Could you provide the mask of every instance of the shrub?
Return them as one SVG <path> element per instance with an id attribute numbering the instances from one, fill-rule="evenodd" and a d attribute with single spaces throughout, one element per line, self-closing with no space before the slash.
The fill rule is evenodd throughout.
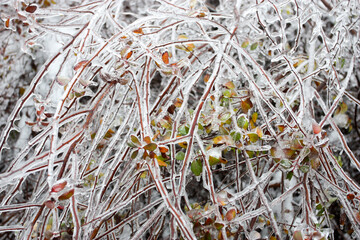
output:
<path id="1" fill-rule="evenodd" d="M 1 175 L 0 216 L 2 238 L 37 239 L 258 239 L 332 239 L 360 237 L 359 187 L 358 174 L 360 169 L 358 143 L 357 115 L 359 80 L 359 7 L 357 1 L 284 1 L 175 1 L 157 0 L 139 1 L 67 1 L 63 3 L 40 1 L 4 1 L 2 17 L 6 33 L 21 28 L 12 35 L 24 43 L 22 48 L 38 62 L 45 56 L 46 60 L 17 102 L 2 131 L 0 145 L 3 168 Z M 11 68 L 2 79 L 10 79 L 18 74 Z M 3 59 L 4 66 L 19 66 L 19 62 Z"/>

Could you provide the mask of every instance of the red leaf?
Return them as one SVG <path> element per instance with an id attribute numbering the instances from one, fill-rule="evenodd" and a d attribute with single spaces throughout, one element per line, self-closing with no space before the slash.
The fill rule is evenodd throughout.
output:
<path id="1" fill-rule="evenodd" d="M 54 185 L 53 186 L 51 190 L 51 192 L 58 192 L 64 189 L 67 184 L 67 181 L 63 181 L 63 182 L 58 183 Z"/>
<path id="2" fill-rule="evenodd" d="M 84 61 L 81 61 L 74 66 L 74 70 L 76 71 L 88 63 L 88 61 L 86 60 L 82 60 Z"/>
<path id="3" fill-rule="evenodd" d="M 53 199 L 46 201 L 44 204 L 46 207 L 50 209 L 54 209 L 55 207 L 55 200 Z"/>

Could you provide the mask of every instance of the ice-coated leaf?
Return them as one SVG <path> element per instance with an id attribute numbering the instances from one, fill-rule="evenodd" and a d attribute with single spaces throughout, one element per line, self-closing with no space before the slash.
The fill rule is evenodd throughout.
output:
<path id="1" fill-rule="evenodd" d="M 216 165 L 216 164 L 220 163 L 220 159 L 212 156 L 209 156 L 209 162 L 210 166 Z"/>
<path id="2" fill-rule="evenodd" d="M 74 70 L 76 71 L 80 69 L 80 68 L 84 66 L 89 62 L 86 60 L 84 60 L 79 62 L 74 66 Z"/>
<path id="3" fill-rule="evenodd" d="M 249 44 L 249 40 L 246 40 L 242 42 L 241 46 L 242 48 L 246 48 Z"/>
<path id="4" fill-rule="evenodd" d="M 247 135 L 249 138 L 250 142 L 254 143 L 258 141 L 259 139 L 259 137 L 257 133 L 247 133 Z"/>
<path id="5" fill-rule="evenodd" d="M 255 50 L 257 48 L 258 44 L 256 41 L 255 43 L 254 43 L 250 46 L 250 50 Z"/>
<path id="6" fill-rule="evenodd" d="M 68 199 L 74 195 L 74 189 L 73 189 L 69 190 L 69 191 L 65 193 L 58 197 L 60 198 L 57 199 L 61 200 L 65 200 Z"/>
<path id="7" fill-rule="evenodd" d="M 67 184 L 67 181 L 62 181 L 60 182 L 59 182 L 53 185 L 51 189 L 51 192 L 58 192 L 64 189 Z"/>
<path id="8" fill-rule="evenodd" d="M 71 79 L 67 77 L 63 76 L 58 76 L 57 78 L 56 76 L 56 81 L 59 85 L 64 86 L 65 86 L 69 83 Z"/>
<path id="9" fill-rule="evenodd" d="M 234 83 L 231 81 L 227 81 L 229 82 L 225 83 L 225 86 L 229 89 L 234 89 L 235 87 Z"/>
<path id="10" fill-rule="evenodd" d="M 148 144 L 143 147 L 144 149 L 149 151 L 153 151 L 157 148 L 157 144 L 155 143 L 150 143 Z"/>
<path id="11" fill-rule="evenodd" d="M 141 144 L 139 140 L 135 135 L 131 135 L 131 139 L 132 143 L 133 143 L 137 146 L 141 146 Z"/>
<path id="12" fill-rule="evenodd" d="M 203 166 L 201 160 L 194 160 L 191 164 L 191 170 L 195 176 L 199 176 L 201 175 Z"/>
<path id="13" fill-rule="evenodd" d="M 176 155 L 176 157 L 174 157 L 178 160 L 182 160 L 180 161 L 184 160 L 185 156 L 185 153 L 183 151 L 179 151 Z"/>
<path id="14" fill-rule="evenodd" d="M 138 150 L 134 150 L 136 151 L 133 151 L 131 155 L 131 159 L 135 159 L 136 158 L 138 154 Z"/>
<path id="15" fill-rule="evenodd" d="M 237 123 L 240 128 L 247 129 L 248 127 L 249 122 L 246 116 L 244 115 L 242 115 L 238 118 Z"/>

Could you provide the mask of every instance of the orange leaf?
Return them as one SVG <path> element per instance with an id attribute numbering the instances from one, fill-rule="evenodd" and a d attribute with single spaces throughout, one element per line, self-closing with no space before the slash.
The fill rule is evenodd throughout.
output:
<path id="1" fill-rule="evenodd" d="M 167 51 L 162 54 L 162 59 L 165 64 L 169 64 L 169 54 Z"/>
<path id="2" fill-rule="evenodd" d="M 179 98 L 177 98 L 174 103 L 175 106 L 179 108 L 180 108 L 183 102 L 183 100 Z"/>
<path id="3" fill-rule="evenodd" d="M 208 75 L 207 73 L 204 77 L 204 82 L 207 83 L 210 77 L 209 73 Z"/>
<path id="4" fill-rule="evenodd" d="M 128 59 L 132 56 L 133 52 L 134 51 L 130 51 L 128 54 L 127 52 L 126 59 Z"/>
<path id="5" fill-rule="evenodd" d="M 7 28 L 9 28 L 10 24 L 10 19 L 8 18 L 5 22 L 6 29 Z"/>
<path id="6" fill-rule="evenodd" d="M 157 161 L 159 165 L 159 166 L 163 166 L 166 167 L 167 165 L 168 164 L 163 161 L 159 159 L 157 159 Z"/>
<path id="7" fill-rule="evenodd" d="M 146 136 L 144 139 L 144 141 L 148 144 L 152 143 L 151 142 L 151 140 L 149 136 Z"/>
<path id="8" fill-rule="evenodd" d="M 168 152 L 168 148 L 164 147 L 159 147 L 160 152 L 163 153 L 164 153 Z"/>
<path id="9" fill-rule="evenodd" d="M 247 100 L 241 101 L 241 107 L 244 113 L 247 114 L 249 109 L 250 109 L 254 106 L 253 105 L 250 99 L 250 98 L 245 99 Z"/>
<path id="10" fill-rule="evenodd" d="M 256 127 L 256 133 L 260 139 L 263 135 L 263 131 L 260 129 L 262 128 Z"/>
<path id="11" fill-rule="evenodd" d="M 140 28 L 133 31 L 135 34 L 144 34 L 143 30 L 141 29 L 143 28 Z"/>

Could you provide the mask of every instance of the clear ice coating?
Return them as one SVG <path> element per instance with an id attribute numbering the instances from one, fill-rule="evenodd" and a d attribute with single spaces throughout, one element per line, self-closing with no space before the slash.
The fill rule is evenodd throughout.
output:
<path id="1" fill-rule="evenodd" d="M 141 239 L 146 236 L 150 239 L 260 239 L 272 236 L 278 239 L 334 239 L 338 236 L 360 238 L 359 182 L 357 176 L 360 169 L 358 142 L 360 137 L 358 122 L 360 63 L 360 6 L 358 0 L 342 1 L 279 0 L 275 1 L 175 0 L 33 1 L 5 0 L 0 3 L 1 28 L 0 33 L 0 218 L 0 239 L 48 239 L 60 237 L 64 239 Z"/>

